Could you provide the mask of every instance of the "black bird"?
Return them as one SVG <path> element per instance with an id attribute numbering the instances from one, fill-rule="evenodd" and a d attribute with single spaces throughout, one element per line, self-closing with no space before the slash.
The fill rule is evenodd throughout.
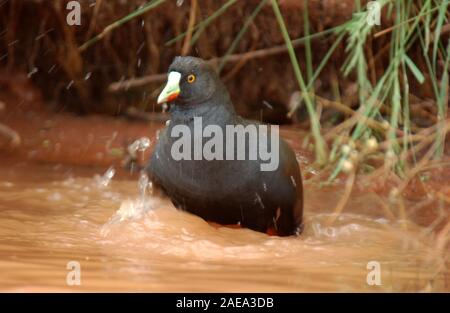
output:
<path id="1" fill-rule="evenodd" d="M 195 140 L 199 139 L 203 147 L 208 138 L 198 138 L 202 134 L 195 131 L 195 120 L 201 117 L 203 129 L 210 125 L 215 125 L 226 134 L 227 125 L 248 127 L 254 125 L 259 135 L 261 123 L 243 119 L 236 114 L 228 92 L 211 65 L 196 57 L 175 57 L 168 71 L 168 82 L 158 98 L 158 104 L 169 103 L 171 119 L 167 127 L 160 132 L 159 139 L 147 168 L 154 185 L 159 187 L 169 196 L 176 207 L 193 213 L 209 221 L 221 224 L 237 224 L 261 232 L 274 232 L 282 236 L 297 234 L 302 230 L 303 200 L 302 181 L 299 167 L 293 150 L 279 137 L 278 166 L 274 171 L 261 171 L 263 160 L 258 156 L 257 160 L 249 158 L 252 147 L 249 140 L 245 140 L 245 160 L 231 160 L 226 157 L 226 139 L 223 139 L 224 146 L 221 158 L 211 159 L 200 158 L 182 159 L 173 156 L 172 151 L 175 142 L 180 139 L 180 133 L 176 138 L 172 133 L 176 127 L 182 126 L 193 134 L 186 152 L 193 156 L 195 151 Z M 276 147 L 269 141 L 266 148 Z M 237 143 L 231 152 L 236 153 Z"/>

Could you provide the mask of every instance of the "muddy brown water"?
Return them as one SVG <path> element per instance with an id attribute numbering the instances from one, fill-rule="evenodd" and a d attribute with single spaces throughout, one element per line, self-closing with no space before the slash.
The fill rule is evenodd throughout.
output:
<path id="1" fill-rule="evenodd" d="M 353 192 L 344 210 L 332 225 L 328 224 L 332 213 L 343 194 L 344 186 L 343 182 L 328 186 L 321 186 L 314 177 L 316 173 L 308 167 L 304 158 L 298 155 L 305 175 L 312 178 L 305 180 L 305 230 L 300 237 L 280 238 L 248 230 L 212 226 L 200 218 L 175 209 L 167 199 L 149 195 L 142 203 L 136 176 L 120 173 L 106 186 L 99 184 L 97 175 L 105 173 L 106 167 L 88 167 L 38 163 L 10 158 L 0 158 L 0 290 L 8 291 L 217 291 L 449 291 L 449 281 L 447 252 L 437 248 L 436 234 L 412 221 L 400 222 L 387 216 L 381 201 L 388 201 L 373 192 Z M 68 265 L 73 260 L 80 264 L 80 286 L 67 285 Z M 368 275 L 375 275 L 369 262 L 379 262 L 381 285 L 370 285 L 367 281 Z"/>

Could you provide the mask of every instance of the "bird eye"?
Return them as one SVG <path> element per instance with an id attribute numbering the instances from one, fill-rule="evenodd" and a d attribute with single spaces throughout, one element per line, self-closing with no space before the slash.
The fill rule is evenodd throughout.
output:
<path id="1" fill-rule="evenodd" d="M 194 82 L 196 78 L 195 75 L 191 74 L 187 77 L 187 79 L 188 83 L 192 83 Z"/>

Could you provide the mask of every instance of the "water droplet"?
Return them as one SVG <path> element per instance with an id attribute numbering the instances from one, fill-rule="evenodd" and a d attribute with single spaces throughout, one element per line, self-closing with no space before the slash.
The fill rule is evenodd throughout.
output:
<path id="1" fill-rule="evenodd" d="M 38 68 L 36 67 L 35 67 L 28 73 L 27 77 L 28 75 L 28 78 L 31 78 L 34 74 L 38 72 Z"/>
<path id="2" fill-rule="evenodd" d="M 262 103 L 271 110 L 273 110 L 273 107 L 268 101 L 264 100 L 263 99 Z"/>
<path id="3" fill-rule="evenodd" d="M 136 53 L 138 56 L 144 47 L 145 45 L 145 42 L 143 42 L 139 47 Z"/>
<path id="4" fill-rule="evenodd" d="M 176 7 L 181 7 L 183 5 L 184 1 L 185 0 L 177 0 L 176 4 L 178 6 Z"/>
<path id="5" fill-rule="evenodd" d="M 74 82 L 72 79 L 66 87 L 66 90 L 69 90 L 72 86 Z"/>
<path id="6" fill-rule="evenodd" d="M 297 187 L 295 186 L 297 186 L 295 180 L 293 176 L 290 176 L 293 186 Z"/>
<path id="7" fill-rule="evenodd" d="M 89 72 L 85 75 L 84 79 L 86 80 L 90 79 L 90 78 L 92 74 L 92 72 Z"/>
<path id="8" fill-rule="evenodd" d="M 53 65 L 52 65 L 48 71 L 48 75 L 49 74 L 53 71 L 56 66 L 55 64 Z"/>
<path id="9" fill-rule="evenodd" d="M 53 31 L 55 29 L 51 28 L 35 37 L 35 41 L 38 41 L 44 37 L 49 33 Z"/>
<path id="10" fill-rule="evenodd" d="M 15 40 L 11 42 L 7 45 L 9 46 L 12 46 L 18 43 L 19 41 L 20 40 Z"/>
<path id="11" fill-rule="evenodd" d="M 259 194 L 257 193 L 256 192 L 256 197 L 255 202 L 258 202 L 263 210 L 265 207 Z"/>

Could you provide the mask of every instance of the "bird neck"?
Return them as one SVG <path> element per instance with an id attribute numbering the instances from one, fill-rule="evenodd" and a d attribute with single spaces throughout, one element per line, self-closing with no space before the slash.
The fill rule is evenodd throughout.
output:
<path id="1" fill-rule="evenodd" d="M 202 117 L 206 121 L 210 121 L 210 123 L 225 124 L 232 124 L 236 117 L 236 113 L 227 93 L 226 95 L 219 98 L 211 97 L 215 101 L 209 100 L 200 103 L 190 104 L 175 104 L 170 109 L 171 119 L 171 123 L 178 124 L 188 124 L 193 121 L 194 117 Z"/>

